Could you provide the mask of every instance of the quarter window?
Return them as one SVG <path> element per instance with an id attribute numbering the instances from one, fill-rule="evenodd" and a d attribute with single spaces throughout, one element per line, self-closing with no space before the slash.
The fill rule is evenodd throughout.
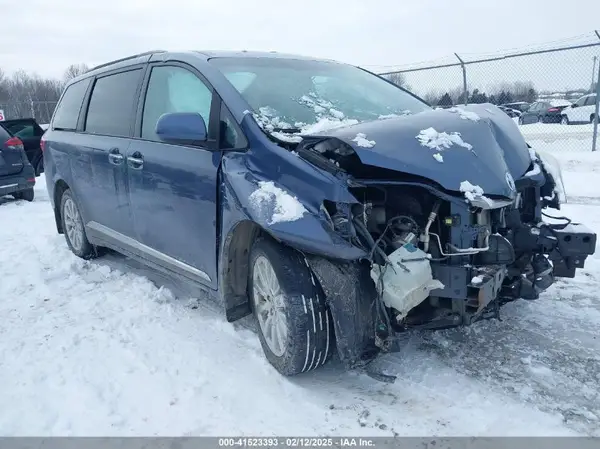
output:
<path id="1" fill-rule="evenodd" d="M 78 120 L 84 97 L 92 78 L 88 78 L 69 85 L 62 97 L 57 107 L 54 115 L 52 127 L 55 129 L 68 130 L 76 130 Z"/>

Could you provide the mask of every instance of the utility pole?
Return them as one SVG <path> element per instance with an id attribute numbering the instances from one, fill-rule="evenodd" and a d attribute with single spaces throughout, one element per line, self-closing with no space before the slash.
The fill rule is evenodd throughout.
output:
<path id="1" fill-rule="evenodd" d="M 596 63 L 598 59 L 598 57 L 597 56 L 593 56 L 593 62 L 592 79 L 590 87 L 590 92 L 593 92 L 594 90 L 594 85 L 596 77 L 595 75 Z M 600 70 L 600 65 L 599 68 Z"/>

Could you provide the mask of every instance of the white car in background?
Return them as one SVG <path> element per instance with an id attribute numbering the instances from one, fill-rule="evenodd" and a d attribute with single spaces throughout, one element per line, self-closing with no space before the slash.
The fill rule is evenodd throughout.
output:
<path id="1" fill-rule="evenodd" d="M 592 123 L 594 119 L 595 110 L 596 94 L 589 94 L 579 98 L 573 105 L 564 109 L 561 113 L 561 124 L 571 124 Z"/>

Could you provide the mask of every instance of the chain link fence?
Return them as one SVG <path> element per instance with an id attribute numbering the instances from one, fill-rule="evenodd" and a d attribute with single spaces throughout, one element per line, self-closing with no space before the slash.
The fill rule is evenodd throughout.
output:
<path id="1" fill-rule="evenodd" d="M 546 148 L 564 151 L 587 151 L 600 149 L 597 141 L 598 123 L 598 104 L 600 100 L 600 33 L 596 32 L 584 41 L 575 45 L 541 49 L 518 53 L 494 54 L 472 60 L 466 55 L 455 54 L 434 65 L 417 65 L 402 67 L 392 71 L 379 71 L 380 74 L 420 96 L 432 105 L 444 108 L 472 103 L 492 103 L 499 106 L 518 123 L 523 133 L 532 146 L 540 143 Z"/>
<path id="2" fill-rule="evenodd" d="M 33 118 L 40 124 L 45 124 L 49 123 L 58 101 L 46 101 L 30 100 L 32 101 L 0 103 L 0 111 L 3 111 L 4 120 L 8 120 L 22 118 Z"/>

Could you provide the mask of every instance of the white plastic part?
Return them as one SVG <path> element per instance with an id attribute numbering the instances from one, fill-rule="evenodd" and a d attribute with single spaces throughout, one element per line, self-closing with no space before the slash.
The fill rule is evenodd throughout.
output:
<path id="1" fill-rule="evenodd" d="M 395 309 L 399 313 L 398 320 L 405 318 L 409 311 L 424 301 L 430 294 L 432 290 L 444 288 L 443 284 L 433 278 L 429 259 L 427 254 L 412 244 L 407 243 L 389 255 L 390 264 L 384 267 L 375 263 L 371 271 L 371 276 L 380 294 L 383 283 L 382 300 L 387 307 Z M 378 280 L 383 269 L 382 283 Z"/>

